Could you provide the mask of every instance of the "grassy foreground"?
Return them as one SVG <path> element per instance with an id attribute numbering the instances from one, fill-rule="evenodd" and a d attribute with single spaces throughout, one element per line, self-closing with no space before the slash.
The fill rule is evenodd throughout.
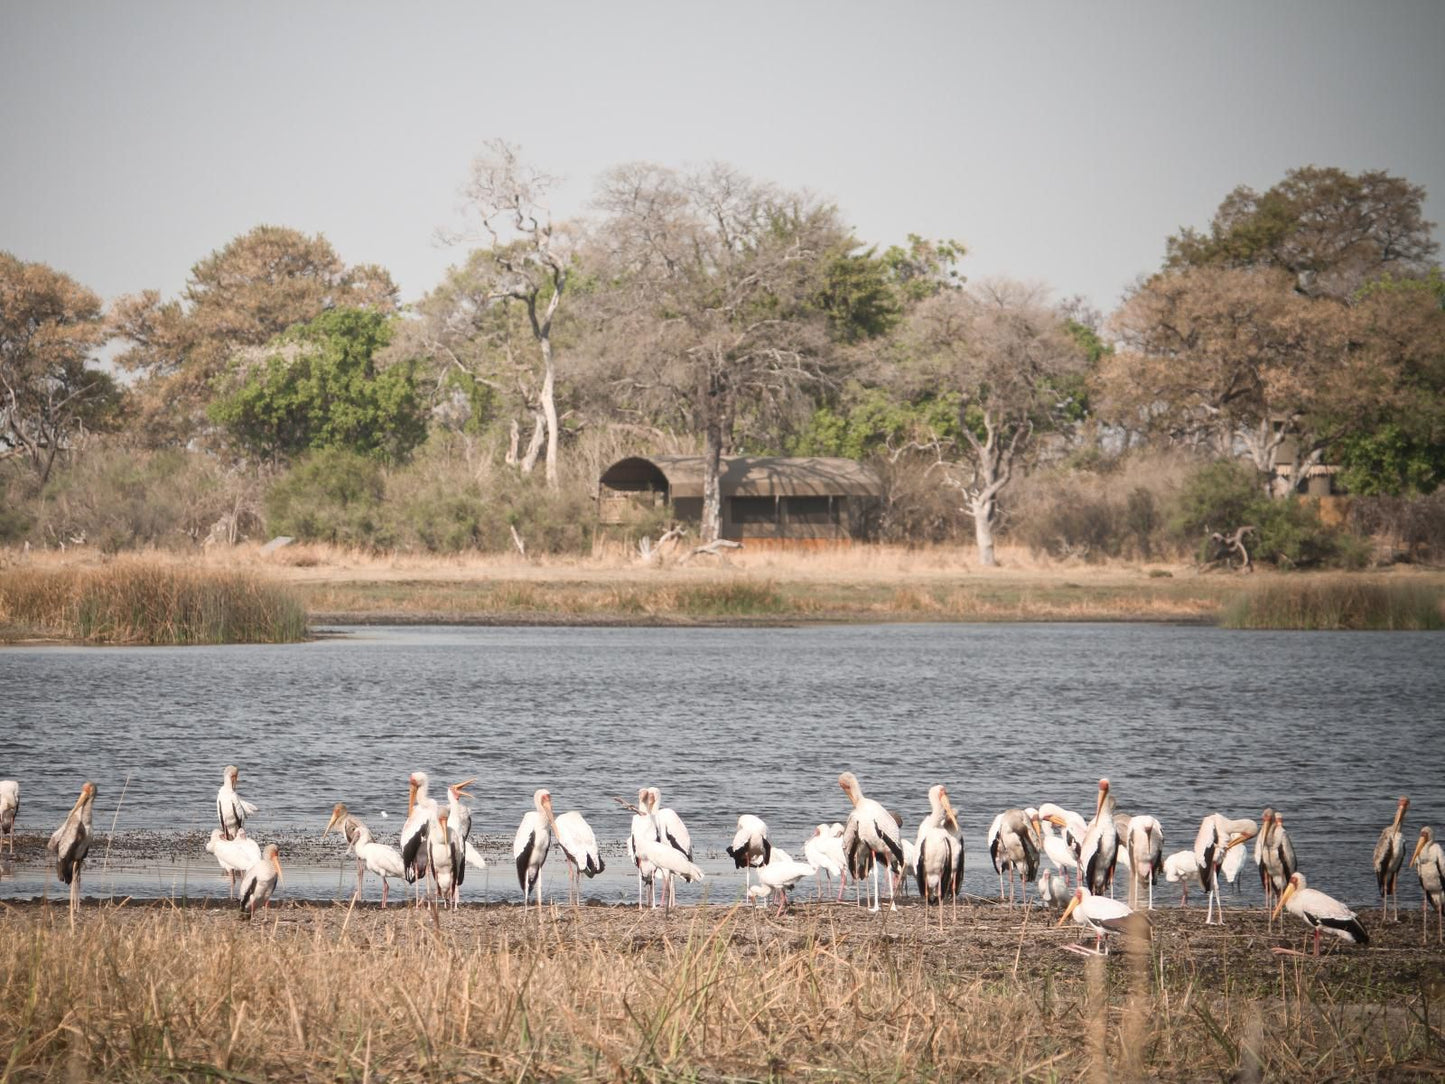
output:
<path id="1" fill-rule="evenodd" d="M 467 907 L 434 923 L 425 911 L 285 904 L 247 924 L 231 910 L 138 905 L 84 908 L 73 930 L 62 907 L 12 907 L 0 927 L 0 1080 L 730 1080 L 1226 1078 L 1427 1079 L 1445 1072 L 1441 1027 L 1445 955 L 1419 946 L 1417 923 L 1377 935 L 1371 950 L 1335 951 L 1318 960 L 1273 954 L 1269 947 L 1294 943 L 1301 926 L 1267 934 L 1263 914 L 1234 912 L 1228 932 L 1203 926 L 1200 911 L 1159 910 L 1151 946 L 1087 960 L 1063 949 L 1077 938 L 1040 914 L 969 902 L 943 930 L 926 924 L 916 903 L 892 915 L 869 915 L 852 906 L 805 906 L 779 920 L 753 908 L 691 907 L 667 916 L 620 907 L 548 908 L 540 918 L 513 906 Z"/>

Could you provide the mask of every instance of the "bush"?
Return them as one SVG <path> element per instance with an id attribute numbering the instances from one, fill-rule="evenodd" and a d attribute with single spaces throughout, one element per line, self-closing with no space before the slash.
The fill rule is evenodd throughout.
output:
<path id="1" fill-rule="evenodd" d="M 1351 501 L 1348 522 L 1351 530 L 1361 537 L 1373 537 L 1378 544 L 1381 560 L 1387 563 L 1400 562 L 1438 563 L 1445 559 L 1445 490 L 1437 490 L 1428 497 L 1407 498 L 1393 497 L 1367 497 Z"/>
<path id="2" fill-rule="evenodd" d="M 354 452 L 338 449 L 328 449 L 308 455 L 273 485 L 266 496 L 267 525 L 272 535 L 287 535 L 300 540 L 366 548 L 387 548 L 394 542 L 384 510 L 385 482 L 381 465 Z"/>

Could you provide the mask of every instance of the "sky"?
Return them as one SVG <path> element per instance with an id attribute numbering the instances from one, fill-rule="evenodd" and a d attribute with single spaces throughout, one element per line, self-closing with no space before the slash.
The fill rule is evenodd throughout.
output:
<path id="1" fill-rule="evenodd" d="M 465 253 L 434 238 L 461 225 L 459 188 L 487 139 L 518 144 L 526 161 L 562 178 L 551 202 L 557 220 L 585 214 L 598 175 L 611 166 L 640 159 L 680 168 L 723 161 L 758 179 L 812 192 L 835 203 L 865 245 L 902 243 L 910 233 L 963 242 L 968 279 L 1004 276 L 1036 282 L 1109 313 L 1135 278 L 1160 266 L 1167 237 L 1184 226 L 1206 227 L 1218 203 L 1238 184 L 1264 190 L 1299 165 L 1384 170 L 1427 188 L 1427 218 L 1445 220 L 1445 2 L 1224 0 L 1208 3 L 753 3 L 278 3 L 0 1 L 0 250 L 62 270 L 107 299 L 148 288 L 178 296 L 194 263 L 263 222 L 324 235 L 347 263 L 381 263 L 410 302 L 424 296 Z"/>

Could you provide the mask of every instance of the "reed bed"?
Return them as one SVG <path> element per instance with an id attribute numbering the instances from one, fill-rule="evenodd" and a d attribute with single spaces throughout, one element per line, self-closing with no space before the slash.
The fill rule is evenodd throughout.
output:
<path id="1" fill-rule="evenodd" d="M 984 951 L 968 928 L 939 931 L 902 912 L 880 934 L 878 915 L 851 923 L 811 916 L 775 921 L 749 909 L 696 908 L 665 918 L 620 908 L 548 909 L 540 919 L 513 908 L 466 909 L 435 924 L 422 912 L 290 906 L 243 924 L 231 910 L 117 907 L 84 911 L 72 929 L 60 907 L 12 910 L 0 930 L 0 1082 L 59 1079 L 156 1080 L 730 1080 L 1218 1078 L 1236 1072 L 1342 1079 L 1441 1072 L 1438 1008 L 1423 994 L 1324 977 L 1317 962 L 1266 958 L 1253 980 L 1240 981 L 1211 949 L 1170 952 L 1158 946 L 1085 962 L 1058 947 L 1064 931 L 1002 929 Z"/>
<path id="2" fill-rule="evenodd" d="M 1417 581 L 1386 582 L 1364 577 L 1333 576 L 1329 577 L 1277 577 L 1250 585 L 1222 609 L 1220 623 L 1223 627 L 1238 629 L 1370 630 L 1412 631 L 1445 629 L 1445 598 L 1437 584 Z"/>
<path id="3" fill-rule="evenodd" d="M 213 570 L 142 561 L 123 561 L 95 567 L 53 567 L 21 565 L 0 571 L 0 629 L 7 639 L 45 638 L 91 643 L 160 645 L 294 642 L 305 638 L 308 625 L 304 607 L 292 590 L 249 572 Z"/>

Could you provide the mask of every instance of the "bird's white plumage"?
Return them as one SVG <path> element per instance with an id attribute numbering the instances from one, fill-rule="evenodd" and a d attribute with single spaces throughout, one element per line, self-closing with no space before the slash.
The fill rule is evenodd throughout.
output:
<path id="1" fill-rule="evenodd" d="M 0 780 L 0 838 L 8 839 L 10 854 L 14 854 L 14 830 L 19 808 L 20 788 L 17 780 Z"/>

